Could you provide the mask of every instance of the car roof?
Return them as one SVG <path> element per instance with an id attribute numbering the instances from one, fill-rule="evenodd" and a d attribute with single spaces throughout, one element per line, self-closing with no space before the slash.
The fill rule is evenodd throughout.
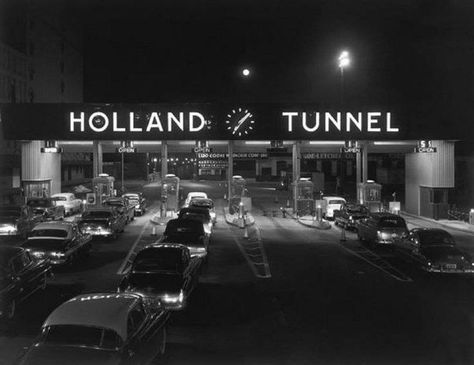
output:
<path id="1" fill-rule="evenodd" d="M 182 244 L 178 243 L 160 243 L 156 242 L 147 246 L 140 251 L 138 252 L 143 252 L 144 250 L 151 249 L 174 248 L 172 249 L 182 249 L 186 250 L 189 248 L 188 247 Z"/>
<path id="2" fill-rule="evenodd" d="M 62 221 L 52 221 L 50 222 L 41 222 L 34 226 L 32 230 L 39 229 L 59 229 L 68 230 L 72 228 L 75 224 L 74 222 Z"/>
<path id="3" fill-rule="evenodd" d="M 131 193 L 126 193 L 122 195 L 122 197 L 137 196 L 143 195 L 141 194 L 143 193 L 139 193 L 129 192 Z"/>
<path id="4" fill-rule="evenodd" d="M 127 339 L 127 321 L 129 312 L 141 298 L 139 294 L 125 293 L 94 293 L 90 294 L 85 294 L 77 296 L 62 304 L 53 311 L 44 322 L 42 327 L 61 325 L 71 325 L 97 327 L 114 330 L 124 341 Z"/>
<path id="5" fill-rule="evenodd" d="M 209 214 L 209 212 L 208 208 L 201 207 L 197 207 L 191 206 L 192 207 L 181 208 L 179 212 L 179 214 L 186 213 L 190 213 L 205 214 L 205 215 Z"/>
<path id="6" fill-rule="evenodd" d="M 330 200 L 328 199 L 334 200 L 332 199 L 337 200 L 344 200 L 345 202 L 345 198 L 338 196 L 323 196 L 323 199 Z"/>
<path id="7" fill-rule="evenodd" d="M 207 196 L 207 193 L 203 192 L 202 192 L 192 191 L 194 192 L 189 192 L 187 196 L 189 197 L 194 196 L 202 195 Z"/>
<path id="8" fill-rule="evenodd" d="M 443 229 L 437 228 L 432 228 L 416 227 L 418 228 L 414 228 L 410 231 L 417 233 L 418 232 L 424 232 L 428 231 L 435 232 L 442 232 L 450 235 L 451 234 L 447 231 Z"/>
<path id="9" fill-rule="evenodd" d="M 385 217 L 392 218 L 398 218 L 403 220 L 403 218 L 396 214 L 391 213 L 387 212 L 374 212 L 370 214 L 370 215 L 376 218 L 387 218 Z"/>
<path id="10" fill-rule="evenodd" d="M 203 232 L 204 230 L 203 224 L 202 221 L 195 219 L 189 218 L 191 219 L 173 219 L 169 221 L 167 223 L 165 231 L 171 230 L 176 231 L 180 228 L 185 228 L 187 232 L 194 231 L 198 232 Z"/>
<path id="11" fill-rule="evenodd" d="M 63 193 L 57 193 L 52 195 L 51 197 L 53 197 L 66 196 L 74 195 L 74 194 L 69 192 L 65 192 Z"/>
<path id="12" fill-rule="evenodd" d="M 85 213 L 91 211 L 102 211 L 113 212 L 115 208 L 107 206 L 103 206 L 101 207 L 87 207 L 85 211 Z"/>
<path id="13" fill-rule="evenodd" d="M 196 198 L 192 199 L 190 204 L 212 204 L 214 203 L 212 199 L 208 198 L 204 198 L 198 197 L 200 198 Z"/>

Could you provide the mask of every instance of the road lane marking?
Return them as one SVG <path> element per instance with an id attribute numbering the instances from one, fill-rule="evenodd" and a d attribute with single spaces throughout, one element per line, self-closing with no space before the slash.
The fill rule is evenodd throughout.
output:
<path id="1" fill-rule="evenodd" d="M 131 263 L 132 259 L 132 255 L 136 255 L 136 254 L 135 250 L 142 237 L 144 233 L 151 224 L 152 224 L 150 220 L 148 219 L 146 223 L 141 230 L 140 233 L 134 242 L 125 259 L 117 272 L 118 275 L 122 275 L 126 273 L 126 270 Z M 152 212 L 152 216 L 157 212 L 155 211 L 156 212 Z"/>
<path id="2" fill-rule="evenodd" d="M 413 279 L 407 275 L 403 273 L 391 265 L 386 261 L 378 255 L 371 251 L 367 249 L 360 249 L 359 253 L 354 250 L 347 247 L 341 244 L 340 246 L 345 250 L 351 254 L 359 258 L 368 263 L 372 266 L 378 269 L 399 281 L 409 282 L 413 282 Z M 373 256 L 371 257 L 380 263 L 378 264 L 376 263 L 366 256 Z"/>

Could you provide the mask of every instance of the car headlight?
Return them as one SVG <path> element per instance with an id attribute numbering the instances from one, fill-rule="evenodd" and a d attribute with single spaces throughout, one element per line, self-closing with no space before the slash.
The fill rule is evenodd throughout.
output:
<path id="1" fill-rule="evenodd" d="M 18 230 L 17 231 L 17 226 L 14 224 L 10 224 L 12 225 L 7 225 L 0 228 L 0 232 L 2 232 L 10 234 L 16 234 Z"/>
<path id="2" fill-rule="evenodd" d="M 178 295 L 169 294 L 165 294 L 162 299 L 165 303 L 182 303 L 184 298 L 184 294 L 182 289 Z"/>
<path id="3" fill-rule="evenodd" d="M 65 254 L 61 252 L 52 252 L 51 255 L 55 257 L 61 258 L 65 256 Z"/>

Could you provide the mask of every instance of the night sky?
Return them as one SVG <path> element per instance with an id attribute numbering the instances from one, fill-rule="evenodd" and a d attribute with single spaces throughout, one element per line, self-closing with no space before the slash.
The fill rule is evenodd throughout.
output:
<path id="1" fill-rule="evenodd" d="M 344 103 L 347 108 L 378 106 L 400 111 L 409 116 L 411 121 L 432 119 L 434 127 L 453 123 L 472 132 L 474 110 L 474 0 L 400 0 L 394 1 L 312 0 L 74 0 L 31 0 L 44 6 L 61 7 L 64 19 L 80 23 L 84 36 L 84 102 L 101 102 L 155 103 L 164 102 L 264 102 L 313 103 L 319 105 L 340 106 L 340 75 L 336 58 L 344 48 L 352 54 L 352 65 L 344 72 Z M 238 72 L 245 65 L 253 71 L 251 77 L 245 80 Z"/>

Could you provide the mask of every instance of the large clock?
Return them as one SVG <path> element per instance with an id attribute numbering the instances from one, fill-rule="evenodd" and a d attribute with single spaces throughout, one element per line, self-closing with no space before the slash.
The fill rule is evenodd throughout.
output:
<path id="1" fill-rule="evenodd" d="M 254 128 L 253 126 L 255 122 L 251 113 L 246 109 L 240 108 L 233 109 L 231 113 L 227 114 L 227 118 L 226 122 L 227 128 L 232 134 L 240 137 L 248 135 L 250 131 Z"/>

